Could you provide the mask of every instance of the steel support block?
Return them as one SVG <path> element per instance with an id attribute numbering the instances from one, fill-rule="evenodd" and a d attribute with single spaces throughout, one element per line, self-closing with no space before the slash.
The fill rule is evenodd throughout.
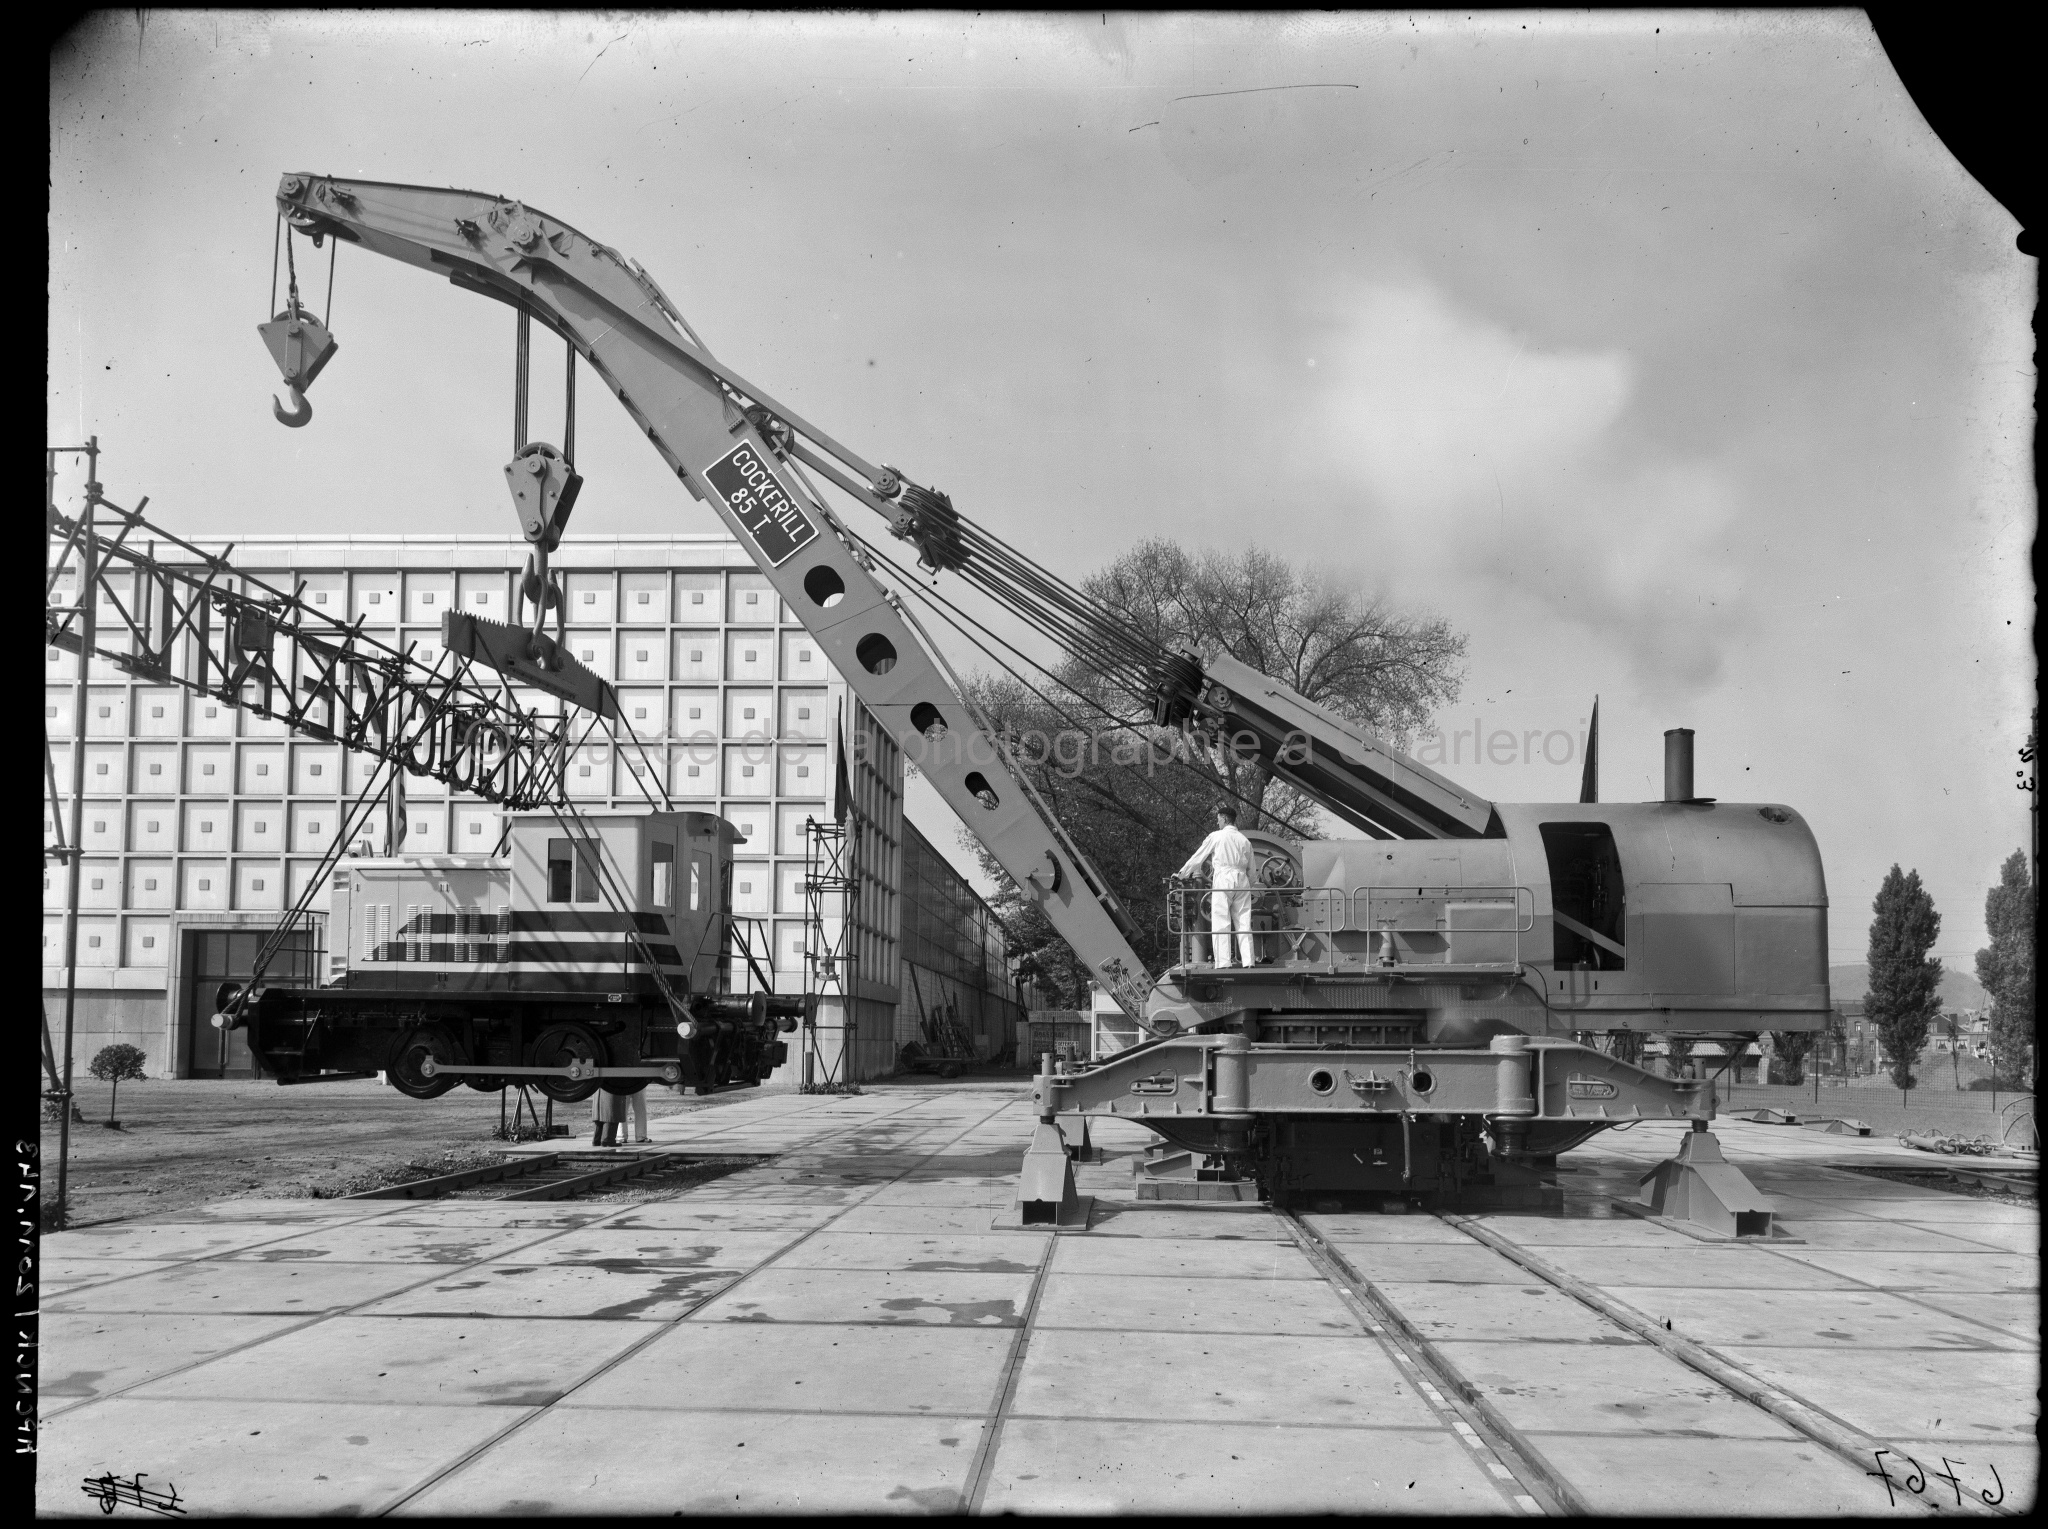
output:
<path id="1" fill-rule="evenodd" d="M 1640 1180 L 1636 1201 L 1655 1215 L 1690 1221 L 1732 1237 L 1770 1237 L 1775 1208 L 1773 1202 L 1756 1189 L 1739 1169 L 1725 1160 L 1717 1140 L 1702 1121 L 1695 1121 L 1674 1158 L 1659 1164 Z"/>
<path id="2" fill-rule="evenodd" d="M 1052 1120 L 1040 1121 L 1022 1163 L 1015 1213 L 1021 1226 L 1077 1226 L 1086 1224 L 1088 1203 L 1078 1195 L 1063 1133 Z"/>

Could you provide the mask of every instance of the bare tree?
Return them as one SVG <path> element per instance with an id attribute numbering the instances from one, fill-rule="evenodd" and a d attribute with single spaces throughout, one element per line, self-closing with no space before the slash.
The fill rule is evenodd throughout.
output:
<path id="1" fill-rule="evenodd" d="M 1402 744 L 1439 709 L 1455 700 L 1463 682 L 1466 638 L 1440 617 L 1397 610 L 1383 600 L 1339 583 L 1315 568 L 1299 568 L 1255 546 L 1233 554 L 1210 550 L 1191 553 L 1168 538 L 1144 541 L 1081 584 L 1084 592 L 1154 643 L 1209 659 L 1220 652 L 1287 684 L 1306 699 Z M 1215 763 L 1231 790 L 1264 808 L 1270 790 L 1282 793 L 1273 804 L 1286 817 L 1305 802 L 1256 763 L 1247 764 L 1225 753 Z M 1150 702 L 1129 696 L 1124 705 L 1134 712 Z"/>

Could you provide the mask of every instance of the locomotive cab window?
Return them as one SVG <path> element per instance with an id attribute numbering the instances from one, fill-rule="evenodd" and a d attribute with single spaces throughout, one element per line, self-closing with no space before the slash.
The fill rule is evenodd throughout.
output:
<path id="1" fill-rule="evenodd" d="M 1625 970 L 1624 881 L 1611 827 L 1598 823 L 1550 823 L 1540 825 L 1551 883 L 1554 915 L 1553 958 L 1555 969 L 1563 971 L 1580 966 L 1593 971 Z"/>
<path id="2" fill-rule="evenodd" d="M 565 838 L 551 838 L 548 842 L 547 900 L 552 903 L 593 903 L 601 900 L 597 883 L 596 845 L 585 842 L 581 843 Z"/>
<path id="3" fill-rule="evenodd" d="M 688 907 L 690 911 L 699 911 L 704 905 L 705 885 L 708 877 L 709 861 L 707 856 L 693 853 L 690 858 L 689 871 Z"/>
<path id="4" fill-rule="evenodd" d="M 651 846 L 650 902 L 656 907 L 663 909 L 672 908 L 674 899 L 674 845 L 656 841 Z"/>

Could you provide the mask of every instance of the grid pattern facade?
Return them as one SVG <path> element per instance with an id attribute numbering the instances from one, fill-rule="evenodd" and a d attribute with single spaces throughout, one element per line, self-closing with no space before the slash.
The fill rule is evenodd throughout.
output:
<path id="1" fill-rule="evenodd" d="M 720 812 L 747 838 L 734 867 L 733 908 L 771 930 L 779 987 L 802 983 L 804 818 L 831 813 L 835 719 L 850 696 L 806 631 L 729 537 L 570 538 L 554 558 L 567 592 L 567 646 L 578 660 L 616 685 L 630 747 L 591 741 L 569 757 L 569 794 L 594 808 L 643 806 L 665 786 L 676 806 Z M 377 762 L 308 740 L 228 703 L 138 681 L 103 660 L 91 664 L 82 729 L 75 711 L 76 656 L 46 648 L 44 714 L 60 799 L 68 806 L 73 748 L 85 750 L 78 962 L 82 981 L 101 987 L 162 987 L 175 923 L 228 913 L 277 914 L 300 894 Z M 524 543 L 493 537 L 238 538 L 233 565 L 278 587 L 300 587 L 305 599 L 432 664 L 439 655 L 440 616 L 451 607 L 497 620 L 522 620 L 515 579 L 528 554 Z M 502 832 L 499 808 L 408 775 L 401 853 L 491 853 Z M 45 866 L 44 986 L 60 985 L 67 868 Z M 871 927 L 870 972 L 892 970 L 893 926 Z M 377 810 L 353 850 L 389 853 L 385 812 Z M 513 689 L 519 704 L 555 711 L 554 699 Z M 56 832 L 45 796 L 45 842 Z M 75 579 L 51 597 L 76 599 Z"/>

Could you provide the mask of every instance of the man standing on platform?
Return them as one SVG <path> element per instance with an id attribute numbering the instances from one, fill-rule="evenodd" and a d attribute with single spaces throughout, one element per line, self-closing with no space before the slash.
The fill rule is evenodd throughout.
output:
<path id="1" fill-rule="evenodd" d="M 1217 826 L 1176 874 L 1185 879 L 1204 861 L 1210 862 L 1211 923 L 1214 964 L 1218 969 L 1231 966 L 1231 931 L 1236 931 L 1238 963 L 1248 968 L 1255 964 L 1251 918 L 1251 895 L 1249 879 L 1253 859 L 1251 841 L 1236 827 L 1237 809 L 1225 803 L 1216 809 Z"/>

